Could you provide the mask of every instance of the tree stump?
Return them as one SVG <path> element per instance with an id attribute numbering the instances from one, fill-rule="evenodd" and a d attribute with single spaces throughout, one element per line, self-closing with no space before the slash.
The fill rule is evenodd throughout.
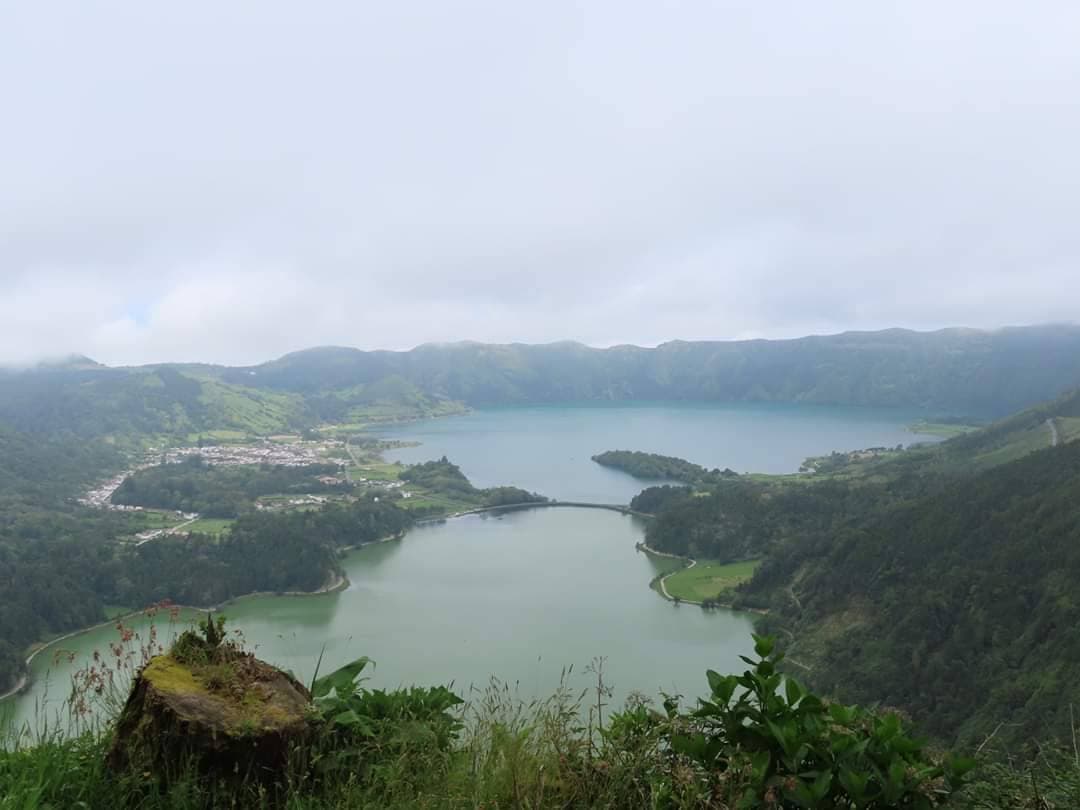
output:
<path id="1" fill-rule="evenodd" d="M 190 778 L 193 774 L 216 783 L 256 783 L 263 786 L 283 782 L 291 753 L 310 738 L 311 728 L 308 718 L 310 694 L 296 679 L 247 653 L 233 651 L 202 664 L 183 663 L 170 654 L 153 657 L 139 675 L 119 719 L 106 764 L 115 771 L 142 771 L 165 787 L 179 776 Z"/>

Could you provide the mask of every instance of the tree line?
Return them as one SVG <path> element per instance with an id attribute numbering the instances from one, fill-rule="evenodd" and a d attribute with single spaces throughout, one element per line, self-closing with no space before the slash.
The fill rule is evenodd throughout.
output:
<path id="1" fill-rule="evenodd" d="M 1080 442 L 1044 449 L 992 468 L 968 468 L 952 463 L 973 439 L 961 436 L 954 446 L 908 453 L 875 468 L 874 476 L 724 481 L 693 493 L 684 487 L 650 487 L 634 499 L 633 508 L 657 514 L 646 531 L 650 546 L 673 553 L 722 560 L 765 557 L 752 579 L 738 589 L 735 605 L 769 610 L 758 626 L 781 637 L 814 687 L 845 700 L 882 703 L 905 710 L 924 730 L 949 743 L 973 747 L 991 735 L 1015 754 L 1033 741 L 1070 738 L 1069 707 L 1080 703 Z"/>
<path id="2" fill-rule="evenodd" d="M 127 477 L 110 498 L 114 504 L 194 512 L 213 518 L 234 518 L 243 512 L 251 510 L 255 499 L 265 495 L 343 492 L 351 489 L 346 482 L 323 482 L 320 478 L 340 476 L 340 468 L 334 464 L 314 464 L 302 466 L 262 465 L 221 466 L 208 464 L 201 456 L 194 455 L 178 463 L 164 464 L 142 470 Z"/>
<path id="3" fill-rule="evenodd" d="M 517 487 L 505 486 L 484 489 L 475 487 L 462 472 L 459 467 L 444 456 L 437 460 L 411 465 L 401 472 L 399 478 L 435 493 L 477 506 L 496 506 L 526 503 L 539 503 L 546 502 L 547 498 Z"/>

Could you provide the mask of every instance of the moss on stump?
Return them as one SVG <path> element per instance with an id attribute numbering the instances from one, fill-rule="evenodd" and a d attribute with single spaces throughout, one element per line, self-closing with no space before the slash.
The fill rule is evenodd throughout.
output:
<path id="1" fill-rule="evenodd" d="M 195 663 L 173 652 L 153 658 L 138 676 L 117 724 L 114 740 L 108 755 L 108 765 L 117 772 L 136 770 L 150 773 L 160 784 L 167 784 L 181 774 L 190 775 L 193 770 L 205 779 L 234 783 L 251 781 L 267 785 L 283 782 L 291 753 L 309 738 L 310 694 L 294 677 L 246 653 L 223 645 Z"/>

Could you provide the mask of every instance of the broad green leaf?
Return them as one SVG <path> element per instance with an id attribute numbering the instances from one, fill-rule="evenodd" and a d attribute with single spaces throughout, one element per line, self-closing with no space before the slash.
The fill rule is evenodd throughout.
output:
<path id="1" fill-rule="evenodd" d="M 762 658 L 767 658 L 773 651 L 775 644 L 775 638 L 770 636 L 761 636 L 754 634 L 753 636 L 755 643 L 755 653 Z"/>
<path id="2" fill-rule="evenodd" d="M 811 790 L 816 800 L 820 803 L 829 792 L 831 785 L 833 776 L 830 771 L 825 771 L 819 775 L 813 784 Z"/>
<path id="3" fill-rule="evenodd" d="M 315 681 L 312 690 L 313 698 L 325 697 L 332 689 L 340 694 L 351 689 L 360 673 L 370 664 L 374 667 L 375 663 L 366 655 L 347 664 L 335 671 Z"/>
<path id="4" fill-rule="evenodd" d="M 798 703 L 801 698 L 805 695 L 805 691 L 795 679 L 789 677 L 785 681 L 785 689 L 787 700 L 789 705 L 793 706 Z"/>

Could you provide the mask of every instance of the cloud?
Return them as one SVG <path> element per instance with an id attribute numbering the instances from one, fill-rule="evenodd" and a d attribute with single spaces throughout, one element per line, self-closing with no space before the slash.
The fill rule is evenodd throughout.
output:
<path id="1" fill-rule="evenodd" d="M 1072 4 L 908 3 L 898 7 L 840 1 L 780 9 L 757 3 L 549 3 L 531 7 L 480 0 L 449 5 L 427 1 L 386 4 L 188 3 L 165 8 L 127 2 L 88 2 L 63 8 L 27 3 L 7 13 L 0 35 L 0 90 L 7 122 L 0 140 L 0 363 L 77 351 L 114 363 L 178 360 L 253 362 L 306 346 L 327 343 L 392 348 L 453 339 L 654 343 L 671 338 L 777 337 L 850 328 L 976 326 L 1077 319 L 1080 242 L 1073 220 L 1079 207 L 1080 55 L 1072 41 L 1080 13 Z"/>

